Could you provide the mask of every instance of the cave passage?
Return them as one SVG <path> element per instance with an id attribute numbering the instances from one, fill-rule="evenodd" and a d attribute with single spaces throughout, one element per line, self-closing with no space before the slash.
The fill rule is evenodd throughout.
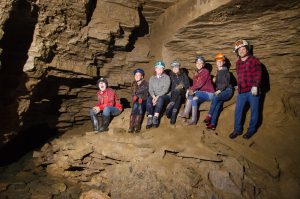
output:
<path id="1" fill-rule="evenodd" d="M 18 126 L 17 103 L 17 97 L 23 94 L 25 91 L 24 85 L 26 76 L 23 71 L 23 67 L 28 57 L 27 54 L 33 39 L 33 35 L 38 16 L 37 7 L 32 7 L 28 1 L 24 0 L 19 0 L 14 3 L 9 17 L 4 26 L 4 34 L 2 40 L 0 40 L 0 48 L 4 49 L 0 58 L 2 65 L 0 72 L 0 132 L 5 131 L 9 131 Z"/>

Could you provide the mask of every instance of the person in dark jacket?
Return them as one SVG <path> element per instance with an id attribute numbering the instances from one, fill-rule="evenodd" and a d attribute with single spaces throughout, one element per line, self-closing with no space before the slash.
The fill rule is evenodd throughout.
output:
<path id="1" fill-rule="evenodd" d="M 232 87 L 230 83 L 230 74 L 225 64 L 225 58 L 224 54 L 218 53 L 215 57 L 217 68 L 217 74 L 215 79 L 216 91 L 212 100 L 211 106 L 208 114 L 203 122 L 207 124 L 207 129 L 215 130 L 218 117 L 219 117 L 224 101 L 228 100 L 232 97 L 233 91 Z"/>
<path id="2" fill-rule="evenodd" d="M 197 56 L 195 60 L 195 63 L 197 70 L 193 78 L 193 85 L 188 88 L 186 98 L 187 96 L 184 112 L 181 113 L 177 116 L 185 118 L 189 118 L 190 112 L 192 108 L 192 115 L 191 119 L 187 121 L 187 125 L 195 125 L 197 124 L 198 114 L 198 104 L 205 101 L 211 101 L 213 97 L 215 91 L 212 83 L 209 70 L 205 68 L 205 59 L 201 56 Z"/>
<path id="3" fill-rule="evenodd" d="M 142 119 L 144 116 L 148 94 L 148 90 L 149 88 L 148 83 L 144 78 L 144 71 L 139 68 L 134 70 L 133 75 L 134 73 L 134 80 L 132 84 L 132 102 L 133 102 L 131 114 L 130 119 L 130 126 L 128 130 L 129 134 L 134 132 L 138 133 L 141 129 L 141 125 Z"/>
<path id="4" fill-rule="evenodd" d="M 98 101 L 97 105 L 92 108 L 89 113 L 89 114 L 91 118 L 94 132 L 95 131 L 101 132 L 108 131 L 108 127 L 110 122 L 111 116 L 115 116 L 119 115 L 122 111 L 122 106 L 114 90 L 110 88 L 108 88 L 108 82 L 105 78 L 101 77 L 97 82 L 97 86 L 99 87 L 99 91 L 97 93 Z M 101 114 L 101 122 L 99 122 L 97 114 Z"/>
<path id="5" fill-rule="evenodd" d="M 187 75 L 184 71 L 180 69 L 180 63 L 176 60 L 171 63 L 172 70 L 170 74 L 171 84 L 170 101 L 168 105 L 167 106 L 166 111 L 165 113 L 168 118 L 170 118 L 170 124 L 175 124 L 178 111 L 182 102 L 185 97 L 186 90 L 190 87 L 190 85 L 189 80 Z"/>

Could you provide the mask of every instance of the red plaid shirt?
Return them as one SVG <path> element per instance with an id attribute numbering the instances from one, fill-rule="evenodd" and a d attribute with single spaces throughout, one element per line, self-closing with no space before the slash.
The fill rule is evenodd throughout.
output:
<path id="1" fill-rule="evenodd" d="M 244 61 L 243 61 L 240 59 L 237 60 L 236 65 L 237 72 L 238 88 L 239 93 L 249 92 L 253 86 L 259 87 L 261 82 L 261 75 L 262 77 L 261 66 L 260 62 L 256 57 L 252 56 L 250 56 Z"/>

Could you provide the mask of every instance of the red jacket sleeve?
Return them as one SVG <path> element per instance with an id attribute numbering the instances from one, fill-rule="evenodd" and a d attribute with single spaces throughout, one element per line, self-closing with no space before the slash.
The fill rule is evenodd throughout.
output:
<path id="1" fill-rule="evenodd" d="M 200 89 L 204 86 L 208 79 L 209 77 L 210 79 L 210 75 L 208 71 L 209 70 L 203 69 L 201 72 L 194 76 L 193 83 L 193 84 L 189 89 L 193 91 L 199 90 Z"/>

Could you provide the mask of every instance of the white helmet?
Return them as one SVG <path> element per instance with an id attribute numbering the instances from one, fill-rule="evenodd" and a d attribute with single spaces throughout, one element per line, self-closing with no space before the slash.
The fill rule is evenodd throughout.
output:
<path id="1" fill-rule="evenodd" d="M 244 40 L 238 39 L 240 40 L 236 40 L 235 43 L 235 48 L 233 52 L 237 52 L 237 50 L 241 47 L 242 47 L 246 46 L 248 49 L 249 43 L 245 40 Z"/>

